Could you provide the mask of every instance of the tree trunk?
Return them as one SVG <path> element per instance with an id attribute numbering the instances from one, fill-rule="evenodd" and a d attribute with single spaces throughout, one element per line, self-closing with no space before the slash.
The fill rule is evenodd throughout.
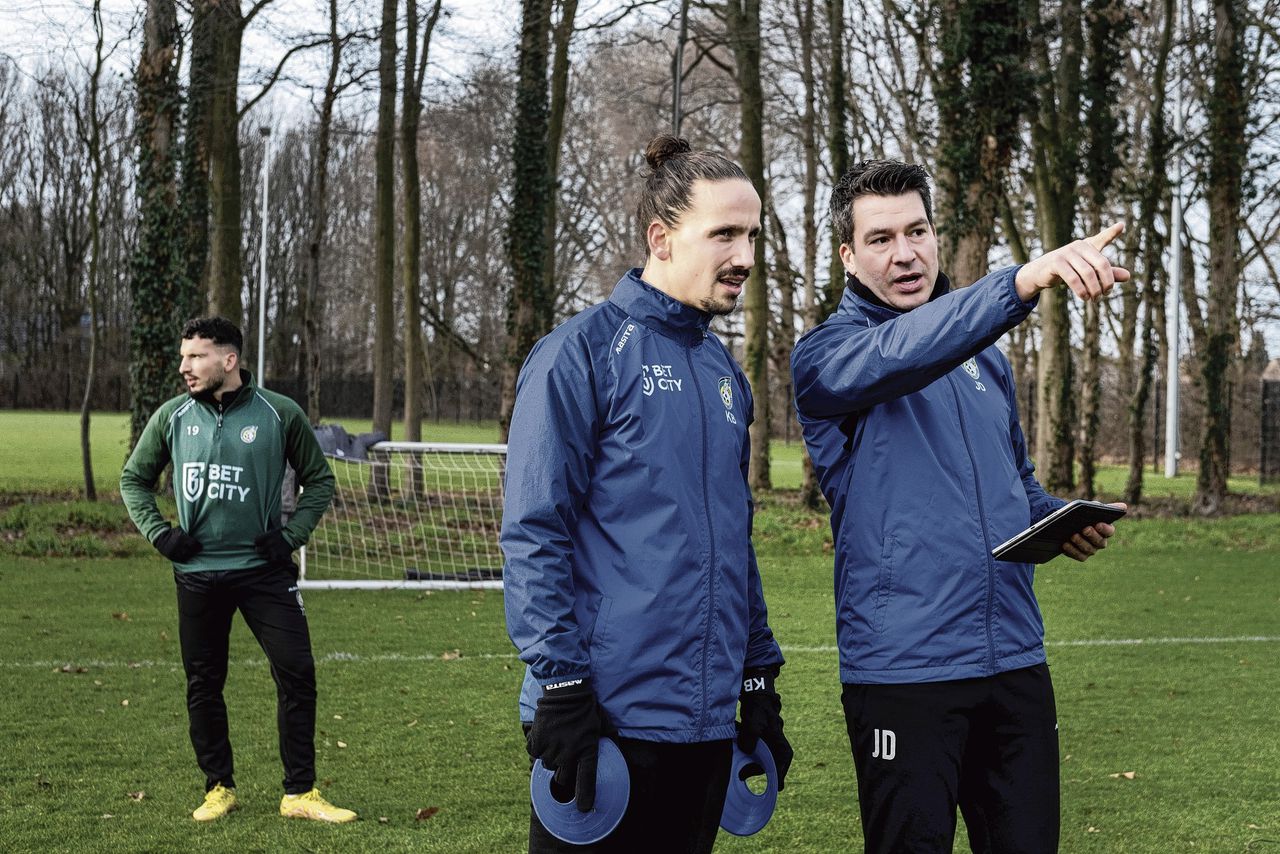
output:
<path id="1" fill-rule="evenodd" d="M 814 0 L 803 0 L 803 6 L 797 5 L 797 17 L 800 22 L 804 108 L 801 120 L 802 143 L 804 152 L 803 217 L 804 236 L 803 283 L 803 323 L 807 330 L 818 324 L 818 299 L 816 286 L 817 247 L 818 237 L 816 207 L 819 147 L 817 137 L 816 102 L 817 96 L 813 36 L 814 14 Z M 801 501 L 805 507 L 816 511 L 821 505 L 822 499 L 815 470 L 806 445 L 803 461 L 803 479 L 801 489 Z"/>
<path id="2" fill-rule="evenodd" d="M 321 373 L 322 320 L 324 313 L 324 298 L 321 282 L 321 262 L 328 221 L 328 182 L 333 112 L 338 92 L 337 79 L 341 61 L 342 44 L 337 31 L 338 11 L 337 0 L 329 0 L 329 28 L 330 62 L 324 90 L 316 136 L 316 152 L 311 171 L 309 201 L 311 232 L 308 244 L 307 280 L 302 299 L 303 328 L 302 343 L 302 358 L 308 419 L 315 426 L 321 419 L 320 385 Z"/>
<path id="3" fill-rule="evenodd" d="M 544 272 L 543 293 L 546 300 L 553 306 L 557 292 L 556 266 L 559 186 L 558 170 L 565 117 L 568 102 L 567 93 L 569 73 L 569 52 L 574 29 L 578 0 L 560 0 L 561 17 L 551 33 L 554 48 L 551 69 L 550 104 L 548 119 L 547 146 L 547 178 L 550 190 L 547 197 L 544 230 Z"/>
<path id="4" fill-rule="evenodd" d="M 184 261 L 183 292 L 176 310 L 178 318 L 188 318 L 206 313 L 210 297 L 208 272 L 209 252 L 209 142 L 212 98 L 215 74 L 216 9 L 210 0 L 198 0 L 192 5 L 191 39 L 179 198 L 181 203 L 184 234 L 182 257 Z"/>
<path id="5" fill-rule="evenodd" d="M 1065 245 L 1073 239 L 1076 188 L 1079 175 L 1080 104 L 1083 43 L 1080 0 L 1068 0 L 1061 5 L 1062 55 L 1055 64 L 1050 61 L 1037 2 L 1033 3 L 1034 27 L 1040 40 L 1033 45 L 1033 54 L 1041 76 L 1038 117 L 1032 126 L 1033 163 L 1041 241 L 1046 251 Z M 1042 334 L 1037 381 L 1035 456 L 1048 492 L 1063 494 L 1074 491 L 1075 388 L 1070 339 L 1069 291 L 1060 287 L 1041 292 L 1039 307 Z"/>
<path id="6" fill-rule="evenodd" d="M 552 0 L 522 0 L 522 30 L 520 46 L 513 153 L 514 173 L 512 202 L 508 227 L 508 254 L 511 263 L 512 285 L 509 295 L 507 317 L 508 345 L 503 373 L 500 430 L 503 442 L 508 437 L 518 375 L 523 362 L 535 342 L 549 330 L 552 312 L 549 297 L 545 290 L 546 222 L 554 184 L 547 172 L 548 144 L 547 64 Z"/>
<path id="7" fill-rule="evenodd" d="M 940 54 L 937 85 L 939 186 L 938 217 L 941 242 L 940 264 L 955 286 L 967 286 L 986 274 L 1005 177 L 1019 141 L 1021 119 L 1033 103 L 1031 80 L 1026 72 L 1028 47 L 1020 0 L 1001 0 L 979 4 L 965 0 L 946 0 L 940 5 Z"/>
<path id="8" fill-rule="evenodd" d="M 828 145 L 831 162 L 832 181 L 837 183 L 850 166 L 850 158 L 847 125 L 848 120 L 847 85 L 844 66 L 843 45 L 845 39 L 844 16 L 844 0 L 826 0 L 826 6 L 829 35 L 828 103 L 830 118 L 828 132 Z M 830 241 L 831 251 L 828 285 L 819 307 L 818 323 L 835 311 L 843 294 L 845 283 L 845 271 L 838 252 L 842 239 L 833 227 Z"/>
<path id="9" fill-rule="evenodd" d="M 98 274 L 101 254 L 100 191 L 102 180 L 101 123 L 98 113 L 99 86 L 103 63 L 103 33 L 101 13 L 101 0 L 94 0 L 92 12 L 95 35 L 95 60 L 91 75 L 87 109 L 88 141 L 91 169 L 91 183 L 89 209 L 90 255 L 87 281 L 89 350 L 85 376 L 85 384 L 80 414 L 80 440 L 85 496 L 88 501 L 96 501 L 97 496 L 93 470 L 90 438 L 92 393 L 95 379 L 98 341 Z"/>
<path id="10" fill-rule="evenodd" d="M 210 313 L 223 316 L 238 325 L 242 325 L 241 166 L 239 136 L 238 82 L 243 24 L 239 0 L 210 1 L 210 33 L 212 40 L 212 79 L 210 83 L 208 133 L 208 174 L 210 231 L 207 284 Z"/>
<path id="11" fill-rule="evenodd" d="M 771 489 L 769 445 L 771 435 L 768 369 L 768 280 L 765 262 L 765 234 L 756 238 L 754 265 L 745 286 L 744 311 L 744 371 L 754 394 L 754 420 L 750 428 L 751 454 L 749 481 L 753 490 Z M 763 130 L 764 104 L 760 73 L 761 44 L 759 0 L 729 0 L 727 17 L 729 41 L 735 57 L 736 73 L 741 102 L 740 111 L 741 128 L 740 157 L 743 168 L 763 203 L 768 197 L 764 168 Z"/>
<path id="12" fill-rule="evenodd" d="M 1209 208 L 1209 275 L 1206 321 L 1206 345 L 1201 358 L 1201 374 L 1205 396 L 1205 410 L 1199 472 L 1194 505 L 1203 515 L 1219 513 L 1227 492 L 1227 480 L 1230 471 L 1231 375 L 1238 324 L 1236 302 L 1240 276 L 1239 234 L 1241 218 L 1243 171 L 1248 151 L 1246 132 L 1248 107 L 1244 93 L 1244 30 L 1247 11 L 1242 0 L 1216 0 L 1213 6 L 1215 27 L 1212 96 L 1208 104 L 1209 158 L 1206 197 Z"/>
<path id="13" fill-rule="evenodd" d="M 421 185 L 418 145 L 423 86 L 432 33 L 440 14 L 441 0 L 436 0 L 424 28 L 420 55 L 417 44 L 419 22 L 416 0 L 407 0 L 407 28 L 401 127 L 401 150 L 404 184 L 404 236 L 402 269 L 405 318 L 404 424 L 406 441 L 421 441 L 424 387 L 423 380 L 425 361 L 421 312 Z"/>
<path id="14" fill-rule="evenodd" d="M 375 149 L 375 256 L 373 370 L 374 375 L 373 430 L 390 435 L 392 416 L 394 345 L 395 340 L 394 295 L 395 238 L 394 187 L 394 156 L 396 76 L 396 35 L 397 0 L 383 0 L 380 39 L 378 122 Z"/>
<path id="15" fill-rule="evenodd" d="M 1169 145 L 1168 128 L 1165 118 L 1165 93 L 1168 62 L 1176 23 L 1177 9 L 1174 0 L 1162 0 L 1164 20 L 1153 73 L 1151 117 L 1145 171 L 1147 178 L 1139 204 L 1138 226 L 1141 231 L 1142 258 L 1140 270 L 1145 279 L 1140 286 L 1135 282 L 1125 289 L 1126 317 L 1129 312 L 1129 295 L 1140 289 L 1141 302 L 1145 309 L 1141 334 L 1140 361 L 1128 405 L 1128 470 L 1123 501 L 1135 506 L 1141 502 L 1144 484 L 1145 441 L 1148 409 L 1159 352 L 1156 345 L 1159 319 L 1164 315 L 1158 309 L 1163 303 L 1163 267 L 1164 241 L 1155 225 L 1168 193 L 1168 183 L 1165 179 Z M 1137 315 L 1137 305 L 1132 305 L 1132 312 Z"/>
<path id="16" fill-rule="evenodd" d="M 180 223 L 185 219 L 179 212 L 175 174 L 174 144 L 181 99 L 176 58 L 180 39 L 175 0 L 147 0 L 143 31 L 143 47 L 134 76 L 137 93 L 136 124 L 138 174 L 136 184 L 138 215 L 136 247 L 130 262 L 130 444 L 132 448 L 155 409 L 176 391 L 176 376 L 173 355 L 177 320 L 185 313 L 186 275 L 182 251 L 187 235 Z"/>

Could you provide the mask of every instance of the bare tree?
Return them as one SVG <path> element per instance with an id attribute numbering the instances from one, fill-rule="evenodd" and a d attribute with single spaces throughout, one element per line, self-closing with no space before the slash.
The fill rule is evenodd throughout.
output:
<path id="1" fill-rule="evenodd" d="M 420 54 L 417 42 L 420 23 L 417 0 L 406 0 L 407 32 L 401 124 L 401 152 L 404 182 L 403 290 L 405 317 L 404 425 L 406 441 L 421 441 L 421 434 L 424 355 L 420 289 L 421 261 L 421 184 L 418 141 L 424 80 L 432 35 L 441 12 L 441 0 L 434 1 L 423 27 Z"/>
<path id="2" fill-rule="evenodd" d="M 1204 433 L 1194 504 L 1200 513 L 1217 514 L 1226 495 L 1230 461 L 1231 391 L 1230 374 L 1234 345 L 1238 332 L 1236 302 L 1240 279 L 1240 231 L 1244 165 L 1248 152 L 1246 137 L 1248 106 L 1244 96 L 1244 64 L 1243 37 L 1246 9 L 1242 0 L 1217 0 L 1213 5 L 1214 34 L 1213 51 L 1213 93 L 1208 105 L 1208 133 L 1209 155 L 1207 193 L 1210 221 L 1210 268 L 1206 325 L 1207 338 L 1200 363 L 1205 400 Z"/>
<path id="3" fill-rule="evenodd" d="M 380 37 L 378 120 L 375 154 L 375 258 L 373 354 L 374 391 L 372 428 L 389 436 L 391 431 L 393 384 L 394 330 L 394 254 L 395 248 L 394 217 L 394 168 L 396 69 L 396 36 L 397 0 L 383 0 Z"/>
<path id="4" fill-rule="evenodd" d="M 511 287 L 508 306 L 508 348 L 502 379 L 502 407 L 499 420 L 503 442 L 507 437 L 519 370 L 532 346 L 551 326 L 551 300 L 545 290 L 546 236 L 547 211 L 554 184 L 547 172 L 549 162 L 548 147 L 547 62 L 552 0 L 522 0 L 522 22 L 516 102 L 516 122 L 512 147 L 514 170 L 513 193 L 508 230 L 508 254 L 511 261 Z"/>

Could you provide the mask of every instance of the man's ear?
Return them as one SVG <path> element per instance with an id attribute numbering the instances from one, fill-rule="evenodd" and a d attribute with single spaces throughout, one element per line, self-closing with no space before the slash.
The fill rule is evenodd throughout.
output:
<path id="1" fill-rule="evenodd" d="M 229 373 L 235 370 L 238 366 L 238 353 L 232 348 L 228 348 L 224 356 L 224 370 Z"/>
<path id="2" fill-rule="evenodd" d="M 856 260 L 854 251 L 847 243 L 842 243 L 839 248 L 839 255 L 843 266 L 847 273 L 853 275 L 857 275 Z"/>
<path id="3" fill-rule="evenodd" d="M 669 261 L 671 257 L 671 230 L 660 220 L 655 219 L 649 225 L 646 232 L 648 250 L 650 255 L 662 261 Z"/>

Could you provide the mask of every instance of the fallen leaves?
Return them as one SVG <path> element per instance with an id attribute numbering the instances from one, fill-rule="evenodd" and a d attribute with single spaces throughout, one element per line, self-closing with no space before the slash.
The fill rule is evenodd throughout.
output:
<path id="1" fill-rule="evenodd" d="M 135 801 L 141 801 L 145 799 L 146 795 L 145 791 L 140 790 L 135 792 L 126 792 L 127 796 L 131 799 Z"/>
<path id="2" fill-rule="evenodd" d="M 459 648 L 443 652 L 440 657 L 441 660 L 448 661 L 460 659 L 462 655 Z"/>
<path id="3" fill-rule="evenodd" d="M 418 809 L 415 815 L 415 821 L 421 821 L 428 820 L 439 812 L 439 808 L 433 806 Z"/>
<path id="4" fill-rule="evenodd" d="M 131 621 L 129 616 L 127 612 L 122 611 L 118 612 L 112 612 L 112 618 L 120 621 L 127 622 Z"/>
<path id="5" fill-rule="evenodd" d="M 67 663 L 58 668 L 54 668 L 53 672 L 70 673 L 86 673 L 88 669 L 82 666 L 74 665 Z"/>
<path id="6" fill-rule="evenodd" d="M 1137 773 L 1133 771 L 1126 771 L 1124 772 L 1119 772 L 1108 775 L 1111 779 L 1119 779 L 1121 778 L 1131 780 L 1135 779 Z"/>

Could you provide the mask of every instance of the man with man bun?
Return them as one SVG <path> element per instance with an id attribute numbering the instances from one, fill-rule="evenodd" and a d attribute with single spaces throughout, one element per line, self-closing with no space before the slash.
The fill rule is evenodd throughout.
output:
<path id="1" fill-rule="evenodd" d="M 521 370 L 510 430 L 502 538 L 507 629 L 527 667 L 520 703 L 529 753 L 555 772 L 556 785 L 572 791 L 583 812 L 594 806 L 597 739 L 611 734 L 626 760 L 632 786 L 626 814 L 611 835 L 591 846 L 570 845 L 551 835 L 533 814 L 529 851 L 711 851 L 729 782 L 733 738 L 748 751 L 762 738 L 775 758 L 781 783 L 791 760 L 774 681 L 784 660 L 770 628 L 751 540 L 752 498 L 747 484 L 752 398 L 745 376 L 709 326 L 714 317 L 733 312 L 752 266 L 762 204 L 742 169 L 719 154 L 691 150 L 685 140 L 663 135 L 649 142 L 647 175 L 637 213 L 647 263 L 624 274 L 608 299 L 574 316 L 536 344 Z"/>

